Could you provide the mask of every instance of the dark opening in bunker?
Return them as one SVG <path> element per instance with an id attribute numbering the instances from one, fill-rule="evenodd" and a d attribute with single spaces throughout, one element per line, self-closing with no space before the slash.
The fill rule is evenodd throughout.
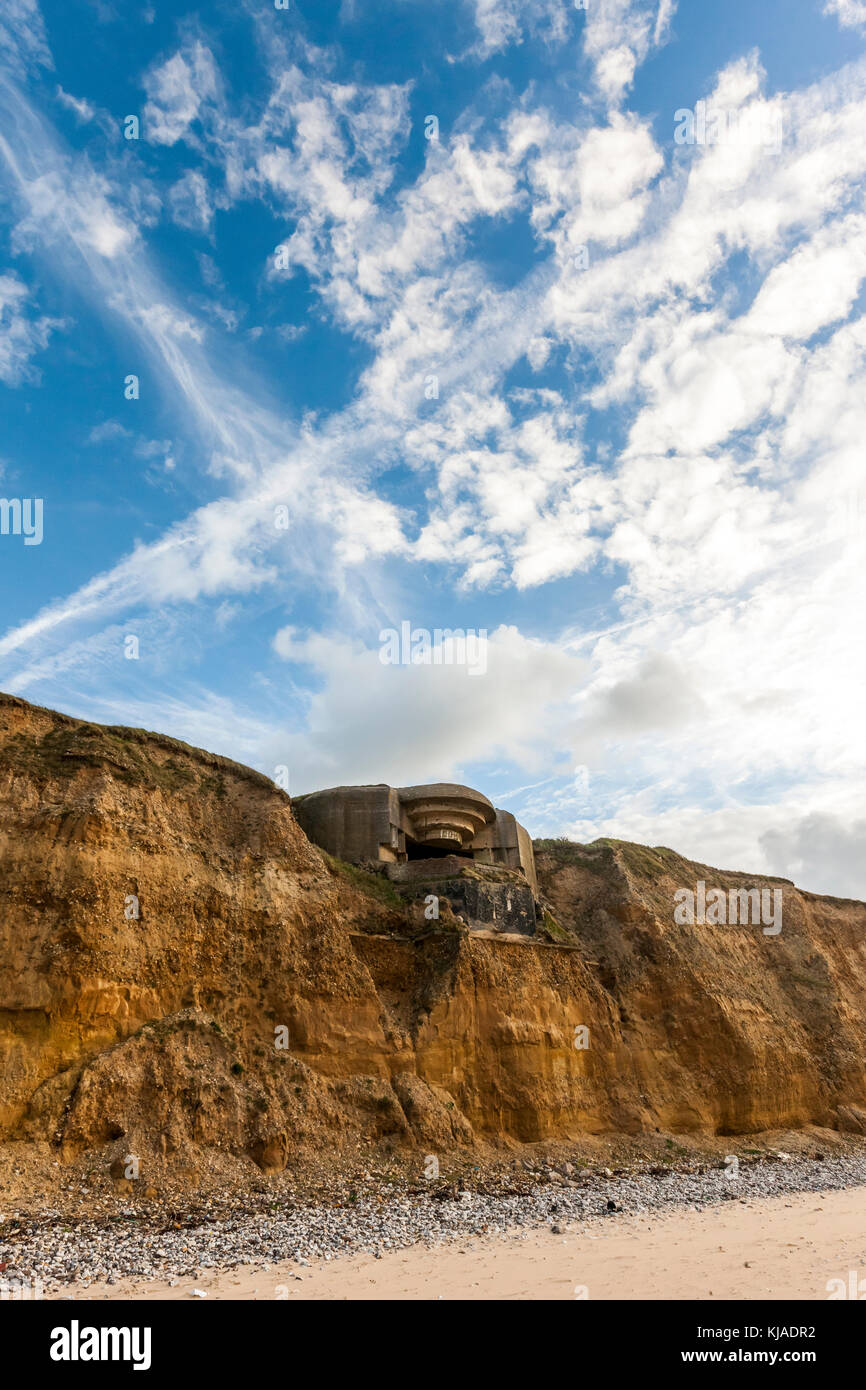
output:
<path id="1" fill-rule="evenodd" d="M 408 860 L 443 858 L 454 856 L 471 861 L 472 857 L 460 853 L 460 846 L 448 847 L 443 847 L 422 843 L 415 840 L 407 833 L 405 837 L 406 854 Z"/>

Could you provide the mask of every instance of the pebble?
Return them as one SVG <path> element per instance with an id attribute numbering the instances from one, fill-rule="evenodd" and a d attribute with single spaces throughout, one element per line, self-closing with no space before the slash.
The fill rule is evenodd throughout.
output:
<path id="1" fill-rule="evenodd" d="M 366 1253 L 375 1257 L 418 1244 L 431 1248 L 451 1241 L 463 1246 L 474 1237 L 502 1237 L 545 1225 L 558 1236 L 576 1223 L 588 1235 L 586 1223 L 616 1220 L 620 1211 L 633 1218 L 675 1208 L 699 1210 L 734 1199 L 746 1203 L 801 1192 L 821 1193 L 866 1185 L 866 1151 L 819 1160 L 790 1157 L 740 1163 L 738 1177 L 728 1177 L 723 1167 L 688 1170 L 629 1171 L 617 1177 L 608 1169 L 565 1184 L 523 1179 L 525 1190 L 503 1195 L 478 1178 L 478 1191 L 444 1192 L 391 1185 L 379 1192 L 358 1192 L 353 1200 L 270 1203 L 266 1211 L 253 1202 L 225 1216 L 176 1216 L 167 1230 L 164 1215 L 131 1210 L 132 1221 L 101 1217 L 74 1220 L 51 1211 L 29 1218 L 16 1214 L 13 1227 L 0 1231 L 0 1266 L 5 1280 L 39 1278 L 47 1291 L 72 1284 L 114 1283 L 121 1279 L 193 1281 L 199 1273 L 253 1265 L 262 1271 L 283 1260 L 305 1268 L 312 1261 Z M 207 1297 L 205 1290 L 192 1288 L 190 1297 Z"/>

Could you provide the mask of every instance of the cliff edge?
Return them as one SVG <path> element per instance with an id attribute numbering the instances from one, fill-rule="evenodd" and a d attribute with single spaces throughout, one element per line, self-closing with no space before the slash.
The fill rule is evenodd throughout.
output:
<path id="1" fill-rule="evenodd" d="M 616 842 L 536 841 L 539 886 L 547 907 L 543 933 L 530 942 L 468 934 L 450 914 L 424 926 L 384 880 L 330 860 L 307 840 L 292 815 L 290 799 L 262 774 L 158 734 L 92 725 L 0 695 L 0 1141 L 48 1146 L 61 1163 L 98 1149 L 119 1177 L 130 1153 L 184 1172 L 205 1150 L 229 1172 L 278 1171 L 304 1153 L 357 1156 L 358 1149 L 446 1151 L 495 1143 L 656 1132 L 720 1135 L 813 1125 L 866 1133 L 866 904 L 812 895 L 786 883 L 697 866 L 670 851 Z M 755 926 L 676 925 L 672 895 L 698 882 L 783 890 L 783 930 L 771 937 Z"/>

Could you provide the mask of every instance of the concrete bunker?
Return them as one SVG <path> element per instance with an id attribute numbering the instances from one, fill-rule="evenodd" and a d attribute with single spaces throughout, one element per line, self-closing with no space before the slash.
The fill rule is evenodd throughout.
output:
<path id="1" fill-rule="evenodd" d="M 292 798 L 293 813 L 310 840 L 329 853 L 348 863 L 375 865 L 409 896 L 414 886 L 433 892 L 436 882 L 475 928 L 534 934 L 537 885 L 531 836 L 510 812 L 495 807 L 484 794 L 460 784 L 440 783 L 396 788 L 383 784 L 335 787 Z"/>

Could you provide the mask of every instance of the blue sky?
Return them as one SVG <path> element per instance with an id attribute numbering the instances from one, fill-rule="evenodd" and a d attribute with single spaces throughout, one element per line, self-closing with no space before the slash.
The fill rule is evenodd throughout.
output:
<path id="1" fill-rule="evenodd" d="M 5 499 L 42 499 L 42 543 L 0 534 L 1 688 L 87 718 L 159 729 L 262 768 L 288 767 L 292 792 L 344 782 L 456 779 L 478 786 L 539 834 L 610 835 L 669 845 L 711 864 L 784 874 L 817 891 L 866 896 L 864 657 L 866 262 L 866 3 L 862 0 L 586 0 L 366 0 L 127 5 L 106 0 L 7 0 L 0 23 L 0 486 Z M 486 670 L 471 672 L 447 642 L 441 666 L 383 664 L 380 633 L 407 621 L 417 628 L 486 630 Z M 710 132 L 678 143 L 676 115 L 702 104 Z"/>

